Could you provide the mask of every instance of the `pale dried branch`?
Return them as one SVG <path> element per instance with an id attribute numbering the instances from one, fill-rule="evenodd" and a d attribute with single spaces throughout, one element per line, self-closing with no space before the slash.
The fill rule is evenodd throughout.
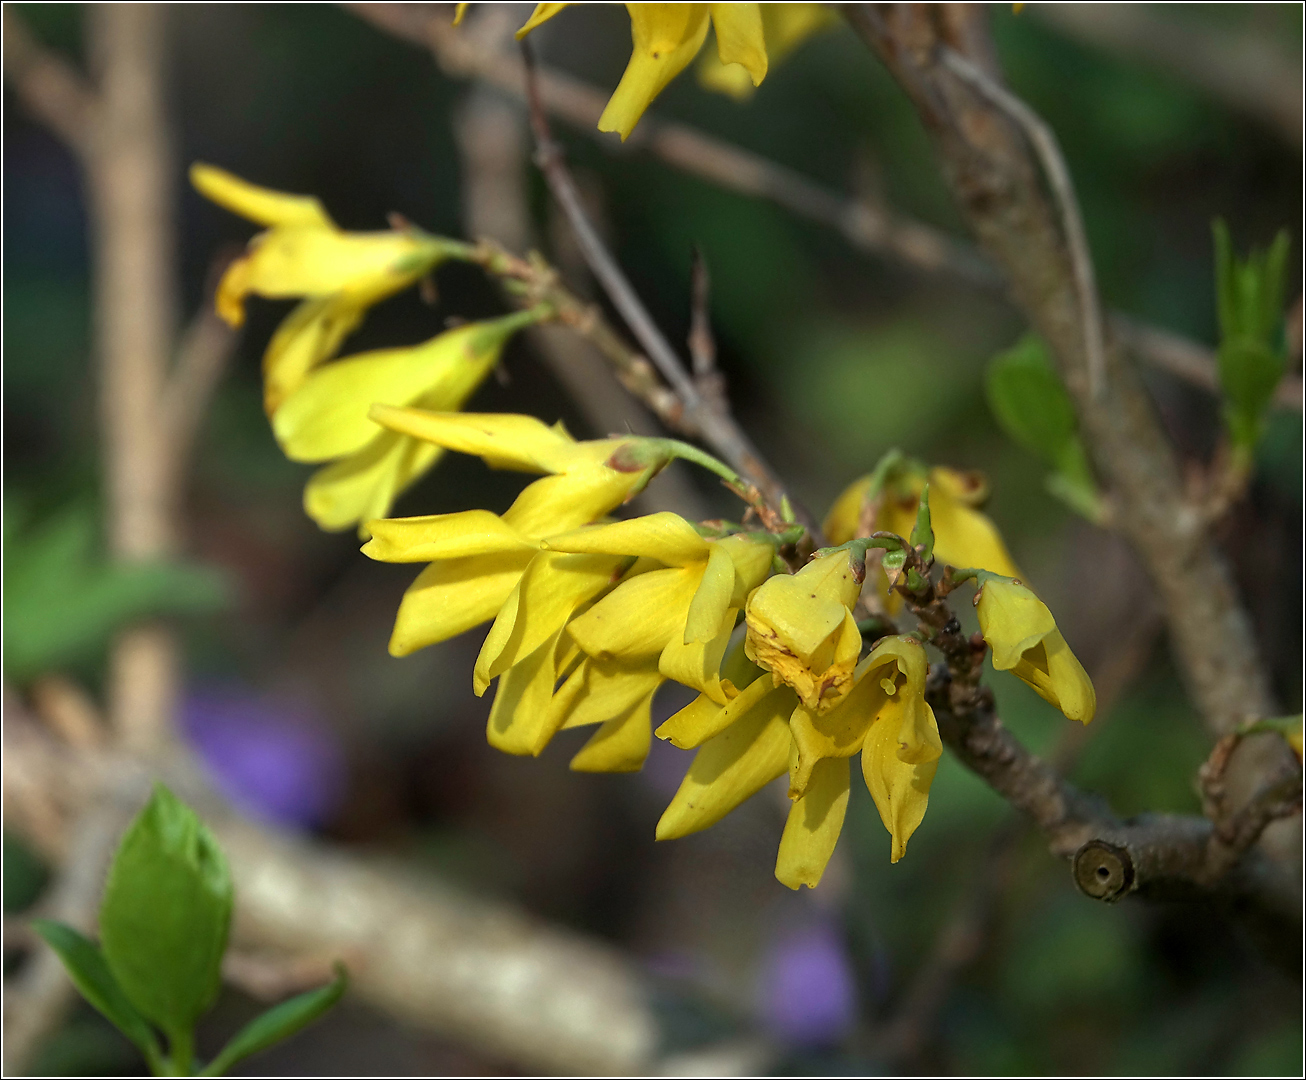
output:
<path id="1" fill-rule="evenodd" d="M 79 157 L 85 159 L 92 151 L 95 135 L 97 103 L 94 91 L 72 65 L 40 45 L 22 19 L 7 4 L 3 10 L 3 45 L 4 73 L 26 107 Z"/>

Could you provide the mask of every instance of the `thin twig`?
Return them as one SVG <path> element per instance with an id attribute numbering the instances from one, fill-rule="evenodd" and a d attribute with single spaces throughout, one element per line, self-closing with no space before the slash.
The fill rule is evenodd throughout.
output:
<path id="1" fill-rule="evenodd" d="M 40 45 L 22 19 L 8 4 L 3 8 L 4 74 L 26 107 L 65 143 L 81 159 L 91 153 L 98 104 L 93 89 L 82 75 L 69 63 Z"/>
<path id="2" fill-rule="evenodd" d="M 717 348 L 710 317 L 710 274 L 702 250 L 695 246 L 692 251 L 691 274 L 691 314 L 687 345 L 690 353 L 693 375 L 703 397 L 715 410 L 722 411 L 728 409 L 725 381 L 717 365 Z"/>
<path id="3" fill-rule="evenodd" d="M 700 394 L 699 389 L 587 217 L 559 145 L 554 141 L 539 97 L 530 43 L 522 42 L 531 125 L 536 141 L 536 160 L 554 196 L 567 217 L 590 269 L 651 361 L 683 405 L 683 421 L 746 480 L 755 486 L 772 510 L 780 513 L 788 504 L 819 546 L 819 530 L 810 514 L 789 500 L 774 472 L 729 413 L 712 408 Z"/>
<path id="4" fill-rule="evenodd" d="M 1105 344 L 1093 263 L 1073 182 L 1053 130 L 1030 107 L 991 78 L 977 66 L 944 45 L 940 51 L 942 62 L 1016 122 L 1028 138 L 1038 157 L 1056 202 L 1074 273 L 1074 279 L 1080 305 L 1091 397 L 1101 400 L 1105 379 Z"/>

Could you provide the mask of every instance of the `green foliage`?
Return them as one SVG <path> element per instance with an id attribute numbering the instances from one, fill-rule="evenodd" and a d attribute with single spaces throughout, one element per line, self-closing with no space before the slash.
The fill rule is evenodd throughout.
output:
<path id="1" fill-rule="evenodd" d="M 916 521 L 910 539 L 912 546 L 921 548 L 922 558 L 927 562 L 933 557 L 934 541 L 934 535 L 931 522 L 929 502 L 929 486 L 927 482 L 921 493 Z"/>
<path id="2" fill-rule="evenodd" d="M 7 832 L 3 836 L 3 910 L 6 914 L 25 910 L 35 902 L 44 888 L 49 876 L 47 868 L 27 846 L 15 836 Z"/>
<path id="3" fill-rule="evenodd" d="M 155 1075 L 197 1075 L 193 1048 L 195 1023 L 216 999 L 233 904 L 233 887 L 224 854 L 197 815 L 162 785 L 156 785 L 150 801 L 126 831 L 111 866 L 99 915 L 102 948 L 69 926 L 44 920 L 34 921 L 36 932 L 57 952 L 81 994 L 141 1050 Z M 220 1076 L 234 1064 L 296 1033 L 340 1000 L 348 983 L 343 966 L 337 966 L 336 978 L 327 986 L 304 993 L 272 1008 L 243 1028 L 199 1075 Z M 165 1058 L 151 1023 L 168 1036 L 170 1054 Z"/>
<path id="4" fill-rule="evenodd" d="M 89 504 L 74 505 L 39 523 L 29 522 L 22 506 L 7 498 L 5 507 L 4 612 L 4 667 L 7 678 L 22 682 L 52 668 L 80 662 L 95 654 L 118 627 L 142 616 L 210 611 L 222 605 L 227 591 L 222 577 L 210 568 L 160 563 L 124 566 L 107 563 L 97 554 L 95 512 Z"/>
<path id="5" fill-rule="evenodd" d="M 134 1006 L 109 967 L 100 949 L 76 930 L 60 923 L 44 920 L 35 920 L 32 927 L 58 954 L 74 984 L 85 999 L 111 1022 L 142 1051 L 156 1075 L 161 1070 L 162 1056 L 156 1036 L 142 1015 Z"/>
<path id="6" fill-rule="evenodd" d="M 1030 333 L 1013 347 L 996 355 L 989 365 L 986 387 L 990 408 L 999 425 L 1013 441 L 1041 459 L 1052 470 L 1045 481 L 1048 491 L 1089 520 L 1099 521 L 1102 511 L 1101 501 L 1078 430 L 1073 407 L 1042 340 Z"/>
<path id="7" fill-rule="evenodd" d="M 1252 451 L 1264 430 L 1265 415 L 1275 389 L 1287 364 L 1282 332 L 1284 291 L 1289 239 L 1286 231 L 1279 232 L 1267 252 L 1254 247 L 1244 261 L 1235 257 L 1229 231 L 1224 221 L 1217 218 L 1213 224 L 1217 310 L 1221 338 L 1217 356 L 1225 407 L 1225 421 L 1233 445 L 1239 450 Z"/>
<path id="8" fill-rule="evenodd" d="M 232 886 L 226 860 L 213 837 L 194 813 L 165 788 L 157 785 L 150 801 L 125 834 L 112 865 L 101 906 L 100 929 L 107 962 L 135 1005 L 174 1040 L 185 1035 L 215 998 L 220 987 L 220 964 L 226 944 L 232 906 Z"/>
<path id="9" fill-rule="evenodd" d="M 240 1061 L 287 1038 L 316 1020 L 340 1000 L 347 986 L 347 974 L 340 964 L 336 969 L 336 978 L 328 985 L 296 996 L 270 1009 L 249 1023 L 234 1036 L 211 1063 L 199 1073 L 203 1076 L 220 1076 Z"/>

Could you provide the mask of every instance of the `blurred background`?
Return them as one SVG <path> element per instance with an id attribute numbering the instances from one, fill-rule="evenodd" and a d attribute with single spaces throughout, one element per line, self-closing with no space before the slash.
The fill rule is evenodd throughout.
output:
<path id="1" fill-rule="evenodd" d="M 395 609 L 415 569 L 366 560 L 354 535 L 320 533 L 300 509 L 307 470 L 280 455 L 261 409 L 260 354 L 289 305 L 258 300 L 199 435 L 183 513 L 187 579 L 97 586 L 58 608 L 69 564 L 32 554 L 55 547 L 89 575 L 104 563 L 86 197 L 77 161 L 5 86 L 4 112 L 4 471 L 6 623 L 19 601 L 46 612 L 51 648 L 5 655 L 7 680 L 23 689 L 52 670 L 97 693 L 110 634 L 126 620 L 189 588 L 181 727 L 214 785 L 248 814 L 510 904 L 618 947 L 647 975 L 667 1052 L 735 1043 L 764 1030 L 770 1049 L 735 1068 L 773 1074 L 1298 1074 L 1302 1054 L 1300 984 L 1273 968 L 1220 913 L 1191 906 L 1092 903 L 995 794 L 945 755 L 908 857 L 895 866 L 870 797 L 857 784 L 837 859 L 818 891 L 792 894 L 771 876 L 786 799 L 769 789 L 704 834 L 655 845 L 653 829 L 689 758 L 663 743 L 635 777 L 569 773 L 578 733 L 563 732 L 537 761 L 497 754 L 483 738 L 489 702 L 470 689 L 479 631 L 399 661 L 385 651 Z M 788 483 L 817 514 L 891 447 L 990 477 L 990 512 L 1108 702 L 1073 755 L 1072 780 L 1107 797 L 1118 813 L 1201 810 L 1193 779 L 1211 741 L 1179 688 L 1143 573 L 1120 541 L 1078 519 L 1043 489 L 1043 466 L 1004 437 L 984 401 L 985 365 L 1026 329 L 997 291 L 855 250 L 831 229 L 676 170 L 649 153 L 556 124 L 599 226 L 673 343 L 688 333 L 691 248 L 697 244 L 710 268 L 719 362 L 739 417 Z M 993 31 L 1009 84 L 1056 129 L 1077 185 L 1106 305 L 1211 346 L 1216 340 L 1210 220 L 1223 215 L 1241 252 L 1288 229 L 1297 267 L 1301 251 L 1300 4 L 1140 5 L 1135 35 L 1115 38 L 1035 5 L 993 7 Z M 498 161 L 519 201 L 498 239 L 542 250 L 583 294 L 593 291 L 521 143 L 523 118 L 512 99 L 443 74 L 428 52 L 335 5 L 180 5 L 168 9 L 167 51 L 182 311 L 199 309 L 215 257 L 241 247 L 254 229 L 183 186 L 184 166 L 203 159 L 267 187 L 317 195 L 345 229 L 381 229 L 392 210 L 439 234 L 491 231 L 469 197 Z M 691 68 L 660 96 L 651 114 L 690 124 L 849 195 L 963 234 L 926 138 L 904 95 L 848 28 L 837 22 L 779 63 L 743 104 L 700 88 Z M 1287 709 L 1301 704 L 1302 431 L 1300 405 L 1275 413 L 1249 494 L 1230 516 L 1228 549 Z M 264 1074 L 506 1074 L 532 1067 L 350 1001 L 317 1028 L 253 1063 Z M 469 409 L 529 412 L 589 437 L 645 422 L 611 393 L 578 402 L 543 353 L 566 345 L 521 338 Z M 446 322 L 503 312 L 501 297 L 475 270 L 442 268 L 434 306 L 411 290 L 374 309 L 346 352 L 422 341 Z M 532 35 L 542 62 L 610 91 L 629 56 L 628 20 L 618 5 L 568 10 Z M 397 515 L 507 507 L 522 480 L 453 454 L 399 502 Z M 37 1073 L 139 1075 L 144 1065 L 108 1025 L 83 1005 L 43 1047 Z M 1206 462 L 1218 437 L 1217 401 L 1209 391 L 1152 368 L 1145 376 L 1182 456 Z M 1248 59 L 1281 73 L 1292 126 L 1174 61 L 1174 46 L 1195 39 L 1234 70 Z M 4 837 L 5 972 L 26 961 L 11 918 L 39 902 L 48 871 L 29 845 Z M 1066 721 L 1020 683 L 994 679 L 1003 720 L 1041 754 L 1064 742 Z M 42 44 L 80 65 L 86 60 L 81 6 L 11 4 Z M 655 480 L 639 506 L 733 514 L 731 496 L 687 470 Z M 200 1042 L 215 1045 L 255 1009 L 244 990 L 229 988 Z M 477 155 L 478 141 L 502 129 L 510 151 Z M 655 701 L 655 720 L 684 704 L 669 693 Z M 499 4 L 518 26 L 531 6 Z"/>

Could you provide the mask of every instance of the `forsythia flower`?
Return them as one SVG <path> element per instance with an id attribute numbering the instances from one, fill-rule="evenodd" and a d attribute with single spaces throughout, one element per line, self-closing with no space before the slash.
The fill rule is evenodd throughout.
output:
<path id="1" fill-rule="evenodd" d="M 718 55 L 723 65 L 739 64 L 756 86 L 765 78 L 768 65 L 761 4 L 753 3 L 634 3 L 626 5 L 631 21 L 633 48 L 628 67 L 597 124 L 600 131 L 619 132 L 624 142 L 650 103 L 696 57 L 706 38 L 710 20 L 716 31 Z M 528 22 L 516 33 L 519 39 L 569 5 L 562 3 L 538 4 Z"/>
<path id="2" fill-rule="evenodd" d="M 890 531 L 909 538 L 916 516 L 921 494 L 928 480 L 935 559 L 959 567 L 981 568 L 1013 578 L 1020 575 L 993 521 L 976 508 L 987 496 L 987 488 L 979 475 L 938 466 L 928 471 L 905 461 L 898 461 L 881 475 L 879 471 L 855 480 L 836 500 L 823 525 L 829 543 L 836 546 L 873 531 Z M 891 613 L 898 611 L 902 599 L 889 591 L 889 583 L 881 568 L 872 573 L 877 592 Z"/>
<path id="3" fill-rule="evenodd" d="M 1093 717 L 1096 705 L 1094 688 L 1087 674 L 1064 640 L 1048 608 L 1024 584 L 1008 578 L 982 573 L 975 602 L 982 635 L 991 648 L 995 670 L 1009 671 L 1032 687 L 1039 695 L 1062 711 L 1067 718 L 1087 724 Z"/>
<path id="4" fill-rule="evenodd" d="M 860 557 L 845 549 L 812 560 L 794 575 L 780 575 L 769 580 L 748 600 L 746 650 L 750 659 L 772 672 L 774 684 L 787 683 L 807 708 L 823 713 L 834 707 L 850 691 L 862 639 L 851 610 L 859 598 L 865 569 Z"/>
<path id="5" fill-rule="evenodd" d="M 680 837 L 709 826 L 775 778 L 789 771 L 792 805 L 777 857 L 776 878 L 792 888 L 818 884 L 841 830 L 850 789 L 849 757 L 861 752 L 863 775 L 892 840 L 891 860 L 897 862 L 924 815 L 941 745 L 933 714 L 923 697 L 928 667 L 922 646 L 913 637 L 886 638 L 857 666 L 854 687 L 836 707 L 821 715 L 799 704 L 792 689 L 758 677 L 713 717 L 696 701 L 658 730 L 683 746 L 699 745 L 695 760 L 657 828 L 658 839 Z"/>
<path id="6" fill-rule="evenodd" d="M 429 563 L 403 596 L 390 643 L 390 654 L 401 657 L 494 619 L 514 591 L 529 563 L 542 550 L 544 537 L 564 533 L 601 517 L 640 491 L 674 454 L 664 441 L 636 437 L 578 442 L 558 427 L 550 427 L 530 416 L 425 412 L 417 409 L 374 407 L 371 417 L 391 430 L 449 450 L 478 455 L 492 467 L 551 474 L 526 486 L 502 517 L 480 510 L 449 514 L 368 522 L 372 537 L 362 552 L 379 561 Z"/>
<path id="7" fill-rule="evenodd" d="M 542 317 L 541 311 L 527 311 L 447 331 L 418 346 L 381 350 L 346 358 L 311 372 L 271 415 L 274 434 L 289 459 L 304 462 L 334 462 L 312 476 L 304 491 L 304 509 L 323 530 L 341 530 L 386 515 L 397 496 L 433 466 L 443 453 L 441 446 L 383 427 L 368 416 L 371 405 L 416 405 L 437 410 L 457 410 L 490 374 L 511 334 Z"/>
<path id="8" fill-rule="evenodd" d="M 783 59 L 809 37 L 838 22 L 838 15 L 821 3 L 760 3 L 763 33 L 768 61 L 771 65 Z M 709 50 L 700 55 L 697 74 L 700 84 L 709 89 L 728 95 L 738 101 L 744 101 L 752 96 L 756 86 L 747 69 L 737 63 L 727 64 L 715 53 Z"/>
<path id="9" fill-rule="evenodd" d="M 444 257 L 448 243 L 414 229 L 364 233 L 345 232 L 336 226 L 316 198 L 282 193 L 254 185 L 213 166 L 197 162 L 190 169 L 191 184 L 202 194 L 230 211 L 270 228 L 251 239 L 248 252 L 229 266 L 218 285 L 217 312 L 234 327 L 244 321 L 244 298 L 251 293 L 271 298 L 307 297 L 281 324 L 264 354 L 265 408 L 270 416 L 313 368 L 334 355 L 344 337 L 354 330 L 369 307 L 427 275 Z"/>
<path id="10" fill-rule="evenodd" d="M 556 695 L 550 712 L 552 728 L 603 724 L 573 761 L 572 768 L 585 771 L 627 771 L 641 767 L 651 738 L 649 707 L 654 691 L 668 678 L 696 689 L 721 706 L 738 694 L 737 688 L 718 671 L 738 615 L 749 593 L 769 574 L 776 549 L 770 539 L 741 534 L 706 540 L 687 522 L 673 514 L 663 513 L 581 530 L 546 541 L 550 550 L 595 556 L 636 556 L 639 560 L 619 585 L 568 626 L 568 634 L 584 654 Z"/>

